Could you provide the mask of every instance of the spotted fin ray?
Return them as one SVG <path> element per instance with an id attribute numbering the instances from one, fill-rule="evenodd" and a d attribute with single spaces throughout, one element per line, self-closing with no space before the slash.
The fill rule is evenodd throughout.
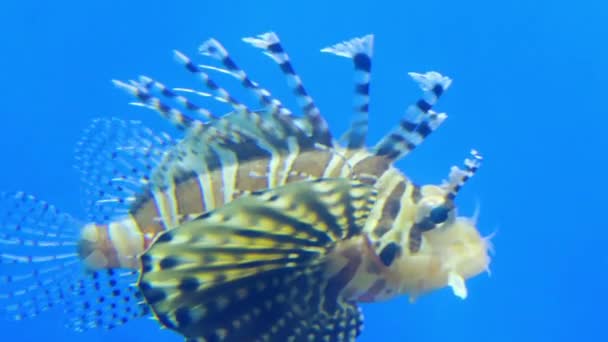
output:
<path id="1" fill-rule="evenodd" d="M 354 116 L 349 129 L 340 140 L 345 141 L 348 148 L 353 149 L 364 148 L 368 129 L 371 72 L 373 48 L 373 41 L 374 37 L 370 34 L 360 38 L 356 38 L 333 45 L 322 49 L 321 52 L 330 53 L 335 55 L 352 59 L 356 74 L 355 86 L 354 111 Z"/>
<path id="2" fill-rule="evenodd" d="M 198 48 L 201 54 L 221 62 L 223 68 L 196 63 L 184 54 L 176 51 L 177 60 L 190 72 L 202 80 L 209 94 L 190 89 L 178 88 L 171 89 L 148 77 L 130 83 L 117 81 L 119 85 L 140 100 L 142 104 L 155 110 L 178 126 L 196 134 L 189 134 L 207 145 L 209 141 L 218 140 L 228 137 L 231 142 L 243 140 L 233 136 L 249 136 L 249 140 L 263 141 L 272 139 L 284 142 L 295 135 L 306 137 L 298 143 L 307 141 L 308 145 L 316 145 L 335 150 L 343 148 L 335 144 L 324 117 L 307 91 L 300 77 L 295 71 L 289 57 L 276 33 L 268 32 L 252 37 L 242 38 L 247 43 L 261 50 L 279 66 L 296 98 L 304 115 L 298 118 L 266 89 L 251 79 L 245 71 L 239 67 L 219 41 L 212 39 L 206 41 Z M 389 162 L 393 162 L 409 154 L 446 120 L 447 114 L 433 111 L 433 107 L 451 84 L 451 79 L 431 70 L 425 73 L 408 73 L 423 91 L 423 96 L 410 107 L 398 125 L 371 148 L 370 152 Z M 368 128 L 370 80 L 373 49 L 373 34 L 339 43 L 325 48 L 320 51 L 348 58 L 353 61 L 356 75 L 354 116 L 350 127 L 342 139 L 347 150 L 356 150 L 365 147 Z M 196 93 L 229 104 L 233 110 L 228 116 L 218 117 L 205 112 L 202 116 L 210 120 L 203 123 L 165 102 L 161 98 L 176 102 L 189 113 L 198 114 L 203 109 L 184 97 L 177 94 L 178 89 L 192 94 Z M 181 155 L 190 153 L 188 143 L 196 140 L 185 140 L 182 149 L 165 160 L 154 183 L 162 184 L 161 189 L 170 185 L 177 174 L 197 173 L 207 171 L 194 167 L 192 162 L 182 163 Z M 238 80 L 244 88 L 252 92 L 263 106 L 262 110 L 253 111 L 245 104 L 234 98 L 228 91 L 213 80 L 206 70 L 211 70 L 230 75 Z M 271 141 L 265 146 L 261 146 L 262 154 L 277 152 L 275 143 Z M 237 123 L 230 120 L 235 117 L 241 117 Z M 274 129 L 284 133 L 275 134 Z M 288 151 L 295 154 L 299 151 Z"/>
<path id="3" fill-rule="evenodd" d="M 72 216 L 60 212 L 52 205 L 20 192 L 21 193 L 5 193 L 0 196 L 0 208 L 2 208 L 0 219 L 0 264 L 2 268 L 0 279 L 0 309 L 5 316 L 18 320 L 39 315 L 40 313 L 61 305 L 69 295 L 65 290 L 74 279 L 74 270 L 78 268 L 78 257 L 75 250 L 78 222 Z M 40 253 L 43 249 L 47 253 Z"/>
<path id="4" fill-rule="evenodd" d="M 353 341 L 361 329 L 362 319 L 356 304 L 343 302 L 332 292 L 326 290 L 327 280 L 324 276 L 324 258 L 338 242 L 348 239 L 360 233 L 375 199 L 376 194 L 373 188 L 360 182 L 343 179 L 319 179 L 312 181 L 302 181 L 244 196 L 161 235 L 142 257 L 142 269 L 139 285 L 145 299 L 162 324 L 195 341 L 241 341 L 246 337 L 252 341 L 299 341 L 322 340 L 327 336 L 333 341 Z"/>
<path id="5" fill-rule="evenodd" d="M 134 286 L 138 277 L 135 271 L 120 269 L 86 270 L 79 255 L 79 242 L 82 227 L 89 221 L 104 223 L 127 212 L 132 201 L 149 181 L 151 171 L 159 162 L 164 152 L 174 144 L 174 140 L 166 134 L 154 132 L 137 121 L 127 121 L 114 118 L 94 120 L 84 133 L 76 148 L 76 158 L 75 167 L 81 179 L 83 199 L 87 220 L 82 220 L 60 210 L 48 202 L 21 192 L 0 194 L 0 266 L 3 270 L 0 279 L 0 313 L 10 319 L 19 320 L 37 316 L 46 311 L 57 309 L 65 313 L 65 325 L 76 331 L 98 328 L 110 329 L 148 314 L 148 308 L 142 304 L 140 291 Z"/>
<path id="6" fill-rule="evenodd" d="M 110 329 L 147 314 L 148 310 L 141 302 L 139 291 L 133 285 L 137 279 L 135 272 L 116 270 L 85 271 L 77 252 L 77 241 L 82 223 L 68 214 L 62 212 L 52 205 L 33 196 L 22 193 L 5 193 L 0 196 L 0 265 L 2 272 L 0 279 L 0 313 L 8 319 L 19 320 L 35 317 L 46 311 L 57 309 L 65 312 L 65 325 L 77 332 L 97 327 Z"/>
<path id="7" fill-rule="evenodd" d="M 277 34 L 273 32 L 267 32 L 254 37 L 249 37 L 243 38 L 243 41 L 263 50 L 265 55 L 269 56 L 279 66 L 287 81 L 305 117 L 312 126 L 312 130 L 313 138 L 322 144 L 328 146 L 333 146 L 332 136 L 327 123 L 313 99 L 308 93 L 300 77 L 296 72 L 287 53 L 283 47 Z"/>
<path id="8" fill-rule="evenodd" d="M 452 80 L 448 77 L 444 76 L 437 72 L 432 71 L 423 74 L 419 73 L 410 72 L 409 76 L 417 82 L 419 86 L 423 91 L 423 96 L 413 105 L 409 106 L 404 117 L 400 121 L 399 125 L 381 139 L 372 149 L 377 155 L 385 157 L 390 160 L 397 160 L 405 156 L 414 150 L 418 146 L 447 119 L 447 114 L 443 113 L 438 113 L 432 110 L 433 107 L 451 84 Z"/>
<path id="9" fill-rule="evenodd" d="M 171 136 L 162 132 L 155 132 L 138 121 L 109 118 L 99 118 L 94 120 L 85 131 L 76 147 L 76 161 L 74 166 L 78 172 L 81 180 L 84 206 L 89 220 L 99 223 L 106 223 L 112 218 L 127 212 L 129 207 L 145 186 L 149 184 L 152 171 L 157 168 L 164 154 L 172 148 L 176 142 Z"/>

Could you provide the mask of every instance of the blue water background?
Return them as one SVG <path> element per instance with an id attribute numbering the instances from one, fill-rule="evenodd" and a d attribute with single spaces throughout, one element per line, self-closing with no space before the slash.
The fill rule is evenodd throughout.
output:
<path id="1" fill-rule="evenodd" d="M 317 52 L 323 47 L 367 32 L 376 34 L 372 86 L 370 142 L 376 141 L 399 120 L 405 109 L 420 94 L 405 72 L 436 70 L 452 77 L 455 81 L 436 109 L 449 113 L 450 119 L 421 148 L 398 164 L 418 183 L 437 183 L 447 176 L 450 166 L 461 162 L 471 148 L 478 148 L 485 156 L 484 166 L 457 198 L 462 213 L 472 214 L 477 203 L 481 204 L 480 228 L 485 235 L 497 231 L 491 278 L 484 274 L 468 282 L 470 297 L 463 302 L 446 289 L 421 298 L 413 305 L 403 297 L 384 303 L 365 305 L 366 325 L 361 341 L 606 341 L 607 228 L 606 217 L 607 112 L 604 99 L 608 77 L 608 55 L 606 46 L 608 6 L 601 1 L 314 1 L 82 1 L 5 1 L 0 4 L 0 113 L 3 119 L 0 128 L 0 190 L 26 190 L 77 216 L 83 216 L 79 191 L 80 184 L 72 167 L 74 145 L 93 117 L 116 117 L 142 120 L 155 129 L 175 132 L 152 112 L 127 105 L 130 98 L 110 84 L 111 78 L 128 79 L 146 73 L 172 86 L 196 86 L 195 80 L 173 61 L 172 48 L 195 57 L 198 44 L 210 36 L 220 39 L 250 75 L 282 98 L 291 98 L 279 71 L 268 58 L 241 42 L 239 38 L 273 30 L 279 34 L 303 80 L 335 132 L 344 131 L 351 106 L 352 76 L 350 61 Z M 27 322 L 1 322 L 2 341 L 182 341 L 171 332 L 159 330 L 155 321 L 141 320 L 110 332 L 98 331 L 76 334 L 62 328 L 61 314 L 55 312 Z M 238 83 L 229 83 L 228 88 L 238 90 Z"/>

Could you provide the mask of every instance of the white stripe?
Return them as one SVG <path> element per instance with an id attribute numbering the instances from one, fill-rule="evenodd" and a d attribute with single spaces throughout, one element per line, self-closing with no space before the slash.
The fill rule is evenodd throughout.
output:
<path id="1" fill-rule="evenodd" d="M 179 215 L 179 205 L 177 199 L 177 188 L 175 185 L 174 181 L 171 182 L 171 187 L 165 191 L 166 202 L 168 203 L 170 211 L 171 223 L 171 227 L 174 227 L 180 224 Z"/>
<path id="2" fill-rule="evenodd" d="M 121 266 L 127 268 L 135 269 L 139 266 L 138 257 L 143 252 L 144 240 L 135 219 L 130 215 L 121 220 L 110 223 L 108 229 L 108 234 Z"/>
<path id="3" fill-rule="evenodd" d="M 286 143 L 288 151 L 287 155 L 283 161 L 283 167 L 281 175 L 280 173 L 280 178 L 277 185 L 282 185 L 286 184 L 288 178 L 292 170 L 294 163 L 298 156 L 300 151 L 299 146 L 295 137 L 288 137 Z"/>
<path id="4" fill-rule="evenodd" d="M 197 177 L 200 189 L 201 196 L 204 206 L 206 212 L 215 208 L 215 199 L 213 195 L 214 190 L 212 180 L 205 162 L 201 162 L 201 171 L 197 173 Z"/>
<path id="5" fill-rule="evenodd" d="M 344 156 L 343 151 L 337 148 L 327 150 L 331 153 L 331 158 L 324 171 L 323 176 L 324 178 L 331 177 L 344 176 L 345 168 L 347 173 L 351 170 L 348 166 L 348 162 L 345 155 Z M 335 171 L 339 168 L 339 171 L 336 175 Z"/>
<path id="6" fill-rule="evenodd" d="M 166 202 L 165 196 L 163 192 L 158 190 L 155 190 L 151 192 L 154 201 L 158 210 L 157 214 L 161 216 L 154 219 L 162 221 L 162 225 L 163 223 L 167 229 L 172 227 L 171 221 L 172 222 L 170 211 Z"/>
<path id="7" fill-rule="evenodd" d="M 279 152 L 274 148 L 272 144 L 260 137 L 257 143 L 258 147 L 270 153 L 266 173 L 267 183 L 267 187 L 269 187 L 276 182 L 278 174 L 283 170 L 281 169 L 282 163 L 282 159 Z"/>
<path id="8" fill-rule="evenodd" d="M 210 148 L 214 149 L 220 161 L 221 165 L 221 177 L 223 192 L 224 203 L 227 203 L 232 200 L 235 192 L 236 180 L 238 173 L 238 161 L 235 153 L 228 149 L 221 148 L 216 146 L 210 146 Z"/>
<path id="9" fill-rule="evenodd" d="M 359 150 L 358 150 L 348 158 L 349 163 L 354 167 L 356 165 L 361 161 L 368 157 L 372 156 L 374 156 L 367 151 L 368 150 L 361 149 Z"/>

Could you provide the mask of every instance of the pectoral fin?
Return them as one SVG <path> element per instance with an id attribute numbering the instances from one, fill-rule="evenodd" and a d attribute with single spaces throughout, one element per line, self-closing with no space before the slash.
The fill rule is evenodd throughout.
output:
<path id="1" fill-rule="evenodd" d="M 375 190 L 368 185 L 346 179 L 321 179 L 294 183 L 242 197 L 160 235 L 141 258 L 142 268 L 139 287 L 147 303 L 162 324 L 195 341 L 222 341 L 227 342 L 256 341 L 354 341 L 361 328 L 362 320 L 356 304 L 344 301 L 328 290 L 325 268 L 325 257 L 336 244 L 361 232 L 375 197 Z"/>

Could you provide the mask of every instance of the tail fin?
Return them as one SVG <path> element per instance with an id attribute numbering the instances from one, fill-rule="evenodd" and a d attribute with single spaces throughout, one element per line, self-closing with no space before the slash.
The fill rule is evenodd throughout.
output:
<path id="1" fill-rule="evenodd" d="M 78 242 L 82 225 L 78 220 L 45 202 L 23 193 L 0 194 L 0 265 L 2 272 L 0 279 L 0 314 L 12 320 L 20 320 L 34 317 L 52 309 L 57 309 L 64 313 L 63 320 L 69 328 L 78 331 L 99 327 L 110 329 L 147 314 L 147 307 L 141 303 L 139 290 L 132 286 L 136 280 L 136 272 L 121 272 L 111 270 L 85 271 L 78 252 Z"/>
<path id="2" fill-rule="evenodd" d="M 3 270 L 0 279 L 0 310 L 11 318 L 18 320 L 29 317 L 34 317 L 64 302 L 69 288 L 80 271 L 79 257 L 76 251 L 76 244 L 78 236 L 78 223 L 69 215 L 58 211 L 54 206 L 22 193 L 0 195 L 0 206 L 2 213 L 0 217 L 0 262 Z"/>

